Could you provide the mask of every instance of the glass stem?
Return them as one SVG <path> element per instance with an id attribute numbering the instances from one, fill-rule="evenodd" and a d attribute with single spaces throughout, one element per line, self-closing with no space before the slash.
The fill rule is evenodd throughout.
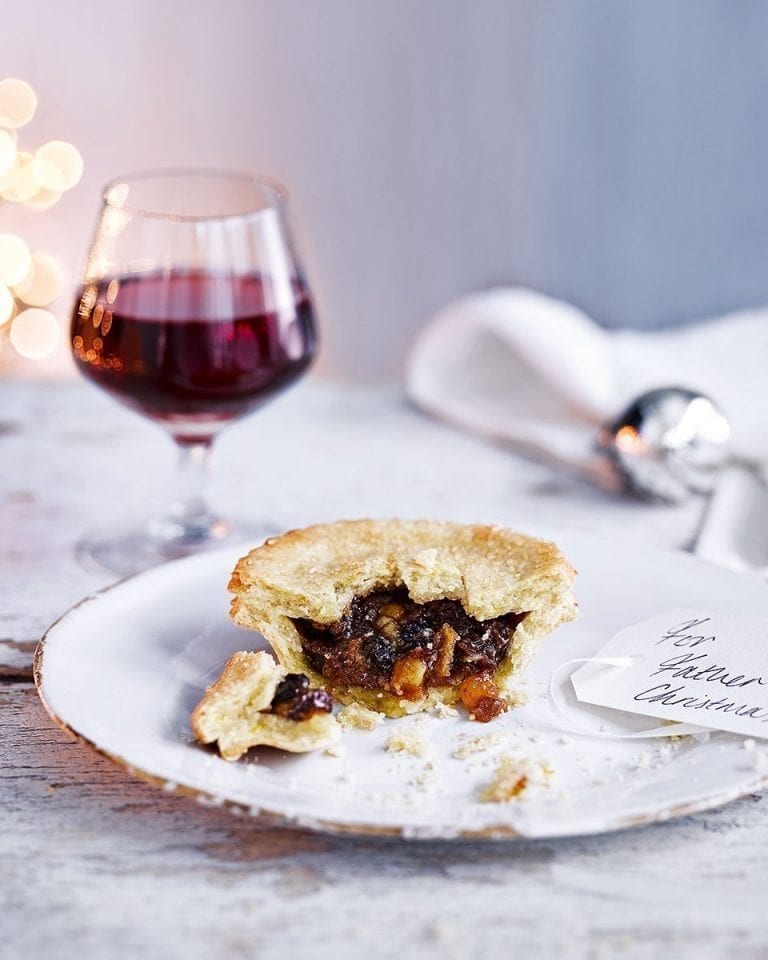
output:
<path id="1" fill-rule="evenodd" d="M 211 510 L 207 497 L 213 448 L 213 438 L 208 438 L 191 442 L 176 440 L 179 456 L 175 485 L 176 498 L 170 505 L 161 535 L 163 539 L 185 544 L 202 543 L 222 536 L 222 522 Z"/>

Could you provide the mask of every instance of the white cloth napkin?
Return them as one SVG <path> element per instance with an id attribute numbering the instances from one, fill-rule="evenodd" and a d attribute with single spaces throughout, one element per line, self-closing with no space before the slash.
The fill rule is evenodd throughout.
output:
<path id="1" fill-rule="evenodd" d="M 411 399 L 423 409 L 465 429 L 512 445 L 517 450 L 609 483 L 604 467 L 593 453 L 598 426 L 613 417 L 638 395 L 654 387 L 679 386 L 706 393 L 721 406 L 731 424 L 733 454 L 752 460 L 768 458 L 768 309 L 749 310 L 667 331 L 605 331 L 574 306 L 523 288 L 497 288 L 456 301 L 440 311 L 415 342 L 407 364 L 406 389 Z"/>

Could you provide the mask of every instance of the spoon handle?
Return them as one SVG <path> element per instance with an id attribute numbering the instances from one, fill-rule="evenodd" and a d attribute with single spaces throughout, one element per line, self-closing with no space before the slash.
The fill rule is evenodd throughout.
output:
<path id="1" fill-rule="evenodd" d="M 692 551 L 705 560 L 742 572 L 750 571 L 768 577 L 768 485 L 759 465 L 735 461 L 721 470 L 710 498 L 705 508 L 703 519 Z"/>

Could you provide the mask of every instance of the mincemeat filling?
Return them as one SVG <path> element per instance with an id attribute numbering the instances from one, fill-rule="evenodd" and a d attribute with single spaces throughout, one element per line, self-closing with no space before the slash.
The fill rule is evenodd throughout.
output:
<path id="1" fill-rule="evenodd" d="M 410 598 L 405 587 L 358 596 L 351 602 L 338 622 L 328 625 L 301 619 L 294 621 L 301 638 L 303 650 L 310 665 L 333 687 L 356 686 L 372 690 L 389 692 L 406 699 L 420 699 L 429 686 L 461 686 L 470 679 L 490 678 L 506 655 L 513 633 L 526 614 L 510 613 L 491 620 L 479 621 L 468 615 L 459 601 L 444 599 L 418 604 Z M 491 686 L 487 687 L 490 699 L 494 699 Z"/>
<path id="2" fill-rule="evenodd" d="M 275 694 L 269 707 L 265 712 L 273 713 L 291 720 L 298 721 L 306 720 L 315 714 L 320 712 L 331 713 L 333 702 L 329 694 L 323 690 L 311 687 L 307 676 L 300 673 L 288 673 L 277 686 Z"/>

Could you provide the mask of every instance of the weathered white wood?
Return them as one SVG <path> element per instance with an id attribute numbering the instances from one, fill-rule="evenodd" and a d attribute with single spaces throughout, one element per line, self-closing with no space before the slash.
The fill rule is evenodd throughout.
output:
<path id="1" fill-rule="evenodd" d="M 487 845 L 344 840 L 267 827 L 133 782 L 109 763 L 52 728 L 30 686 L 12 684 L 0 689 L 0 723 L 6 761 L 0 771 L 2 876 L 0 956 L 49 958 L 92 957 L 215 958 L 256 956 L 284 960 L 285 956 L 450 957 L 605 957 L 763 957 L 768 938 L 763 873 L 768 836 L 768 801 L 751 798 L 683 821 L 608 837 L 560 842 Z"/>
<path id="2" fill-rule="evenodd" d="M 416 843 L 328 838 L 264 825 L 141 785 L 52 726 L 28 681 L 33 644 L 48 623 L 72 603 L 111 578 L 84 570 L 74 557 L 74 544 L 87 526 L 139 514 L 170 467 L 165 438 L 81 384 L 64 386 L 21 385 L 0 387 L 0 639 L 0 809 L 0 957 L 57 960 L 73 957 L 207 960 L 244 957 L 471 957 L 584 958 L 767 957 L 768 921 L 762 875 L 768 844 L 768 799 L 753 797 L 682 821 L 608 837 L 522 844 Z M 420 418 L 390 391 L 354 392 L 307 384 L 222 438 L 218 503 L 285 525 L 344 515 L 425 515 L 556 524 L 567 522 L 670 544 L 684 544 L 696 528 L 698 505 L 673 510 L 616 501 Z"/>

